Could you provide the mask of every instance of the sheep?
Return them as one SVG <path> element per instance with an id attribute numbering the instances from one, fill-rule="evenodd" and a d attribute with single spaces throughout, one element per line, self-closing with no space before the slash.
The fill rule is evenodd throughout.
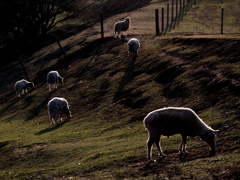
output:
<path id="1" fill-rule="evenodd" d="M 127 50 L 128 48 L 128 54 L 134 58 L 132 59 L 136 59 L 136 57 L 137 57 L 140 46 L 140 42 L 137 40 L 139 39 L 133 38 L 129 40 L 128 43 L 127 48 L 128 46 Z"/>
<path id="2" fill-rule="evenodd" d="M 55 124 L 59 124 L 58 123 L 56 119 L 56 115 L 59 114 L 60 118 L 60 122 L 62 122 L 62 119 L 61 114 L 63 113 L 67 116 L 68 120 L 70 118 L 72 118 L 71 113 L 71 106 L 70 106 L 65 98 L 54 97 L 54 98 L 49 101 L 48 104 L 48 112 L 50 117 L 50 121 L 54 126 L 54 122 L 55 120 Z"/>
<path id="3" fill-rule="evenodd" d="M 125 31 L 125 35 L 127 35 L 126 32 L 129 28 L 130 24 L 130 18 L 129 17 L 125 18 L 125 19 L 126 20 L 117 22 L 114 24 L 115 34 L 114 32 L 114 37 L 117 38 L 117 34 L 116 34 L 118 31 L 118 37 L 121 38 L 121 34 L 120 36 L 121 31 Z"/>
<path id="4" fill-rule="evenodd" d="M 50 93 L 52 89 L 57 89 L 57 83 L 59 80 L 61 84 L 63 84 L 63 80 L 64 78 L 59 75 L 58 71 L 50 71 L 47 75 L 47 80 L 49 88 Z"/>
<path id="5" fill-rule="evenodd" d="M 155 143 L 159 152 L 161 156 L 165 156 L 161 148 L 161 144 L 160 143 L 161 139 L 161 135 L 168 136 L 177 134 L 181 134 L 182 138 L 182 141 L 179 149 L 180 153 L 180 157 L 185 154 L 186 157 L 189 154 L 186 150 L 186 144 L 187 136 L 193 137 L 198 136 L 209 145 L 211 149 L 210 156 L 214 156 L 216 152 L 215 147 L 215 134 L 219 130 L 214 130 L 203 122 L 194 111 L 188 108 L 181 108 L 170 107 L 166 108 L 158 109 L 151 112 L 144 118 L 143 122 L 145 127 L 148 131 L 147 152 L 147 157 L 150 162 L 152 161 L 151 158 L 152 144 Z"/>
<path id="6" fill-rule="evenodd" d="M 34 83 L 32 82 L 27 81 L 24 79 L 17 81 L 14 86 L 17 96 L 20 98 L 21 94 L 28 93 L 27 89 L 28 87 L 33 88 L 34 88 Z"/>

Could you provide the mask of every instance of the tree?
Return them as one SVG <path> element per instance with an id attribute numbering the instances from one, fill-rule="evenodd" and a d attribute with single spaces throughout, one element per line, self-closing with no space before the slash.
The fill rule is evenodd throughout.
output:
<path id="1" fill-rule="evenodd" d="M 3 36 L 7 36 L 11 34 L 16 38 L 20 36 L 23 36 L 28 39 L 32 39 L 40 35 L 44 35 L 51 29 L 59 22 L 63 20 L 64 18 L 68 17 L 75 2 L 75 0 L 6 0 L 0 2 L 0 20 L 1 24 L 0 35 Z"/>

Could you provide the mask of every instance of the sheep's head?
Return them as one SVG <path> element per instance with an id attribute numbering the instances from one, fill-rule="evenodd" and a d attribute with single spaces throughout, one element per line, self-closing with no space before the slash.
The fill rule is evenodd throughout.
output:
<path id="1" fill-rule="evenodd" d="M 216 154 L 216 150 L 215 147 L 216 149 L 215 137 L 217 136 L 214 134 L 218 132 L 218 130 L 213 130 L 215 131 L 209 131 L 203 134 L 200 135 L 202 136 L 200 136 L 203 141 L 207 142 L 211 149 L 209 156 L 212 156 Z"/>
<path id="2" fill-rule="evenodd" d="M 127 18 L 126 16 L 125 21 L 130 22 L 131 19 L 128 17 Z"/>
<path id="3" fill-rule="evenodd" d="M 65 114 L 66 115 L 68 119 L 72 118 L 71 113 L 71 106 L 69 105 L 67 109 L 66 107 Z"/>
<path id="4" fill-rule="evenodd" d="M 63 84 L 63 82 L 64 78 L 62 77 L 60 77 L 58 78 L 60 83 Z"/>
<path id="5" fill-rule="evenodd" d="M 29 83 L 28 87 L 29 85 L 29 87 L 34 88 L 34 83 L 32 82 L 30 83 Z"/>

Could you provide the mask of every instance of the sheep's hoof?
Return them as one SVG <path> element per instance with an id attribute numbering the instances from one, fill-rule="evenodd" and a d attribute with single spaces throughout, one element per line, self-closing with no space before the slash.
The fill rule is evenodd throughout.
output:
<path id="1" fill-rule="evenodd" d="M 189 154 L 187 151 L 184 155 L 184 158 L 186 158 Z"/>
<path id="2" fill-rule="evenodd" d="M 209 154 L 209 156 L 214 156 L 216 154 L 216 150 L 211 150 Z"/>
<path id="3" fill-rule="evenodd" d="M 149 163 L 154 162 L 152 159 L 148 159 Z"/>
<path id="4" fill-rule="evenodd" d="M 186 153 L 180 152 L 179 157 L 179 159 L 185 159 L 189 154 L 187 151 Z"/>
<path id="5" fill-rule="evenodd" d="M 166 157 L 166 155 L 165 154 L 161 154 L 162 157 Z"/>

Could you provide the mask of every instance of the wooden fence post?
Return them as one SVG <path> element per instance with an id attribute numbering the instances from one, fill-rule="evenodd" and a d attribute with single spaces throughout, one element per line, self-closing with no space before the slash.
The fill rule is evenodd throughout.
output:
<path id="1" fill-rule="evenodd" d="M 224 9 L 222 7 L 221 16 L 221 34 L 223 34 L 223 22 L 224 16 L 223 18 L 224 14 Z"/>
<path id="2" fill-rule="evenodd" d="M 178 14 L 181 14 L 182 10 L 182 0 L 180 0 L 180 13 Z"/>
<path id="3" fill-rule="evenodd" d="M 178 0 L 176 0 L 176 21 L 178 17 Z"/>
<path id="4" fill-rule="evenodd" d="M 100 13 L 101 29 L 101 37 L 103 40 L 104 36 L 103 25 L 103 12 Z"/>
<path id="5" fill-rule="evenodd" d="M 185 5 L 185 0 L 183 0 L 183 13 L 184 15 Z"/>
<path id="6" fill-rule="evenodd" d="M 156 35 L 159 35 L 159 10 L 157 9 L 155 9 L 155 17 L 156 31 Z"/>
<path id="7" fill-rule="evenodd" d="M 162 8 L 162 34 L 164 30 L 164 8 Z"/>
<path id="8" fill-rule="evenodd" d="M 174 20 L 174 0 L 172 0 L 172 23 Z"/>
<path id="9" fill-rule="evenodd" d="M 167 5 L 167 27 L 169 27 L 169 2 Z"/>

